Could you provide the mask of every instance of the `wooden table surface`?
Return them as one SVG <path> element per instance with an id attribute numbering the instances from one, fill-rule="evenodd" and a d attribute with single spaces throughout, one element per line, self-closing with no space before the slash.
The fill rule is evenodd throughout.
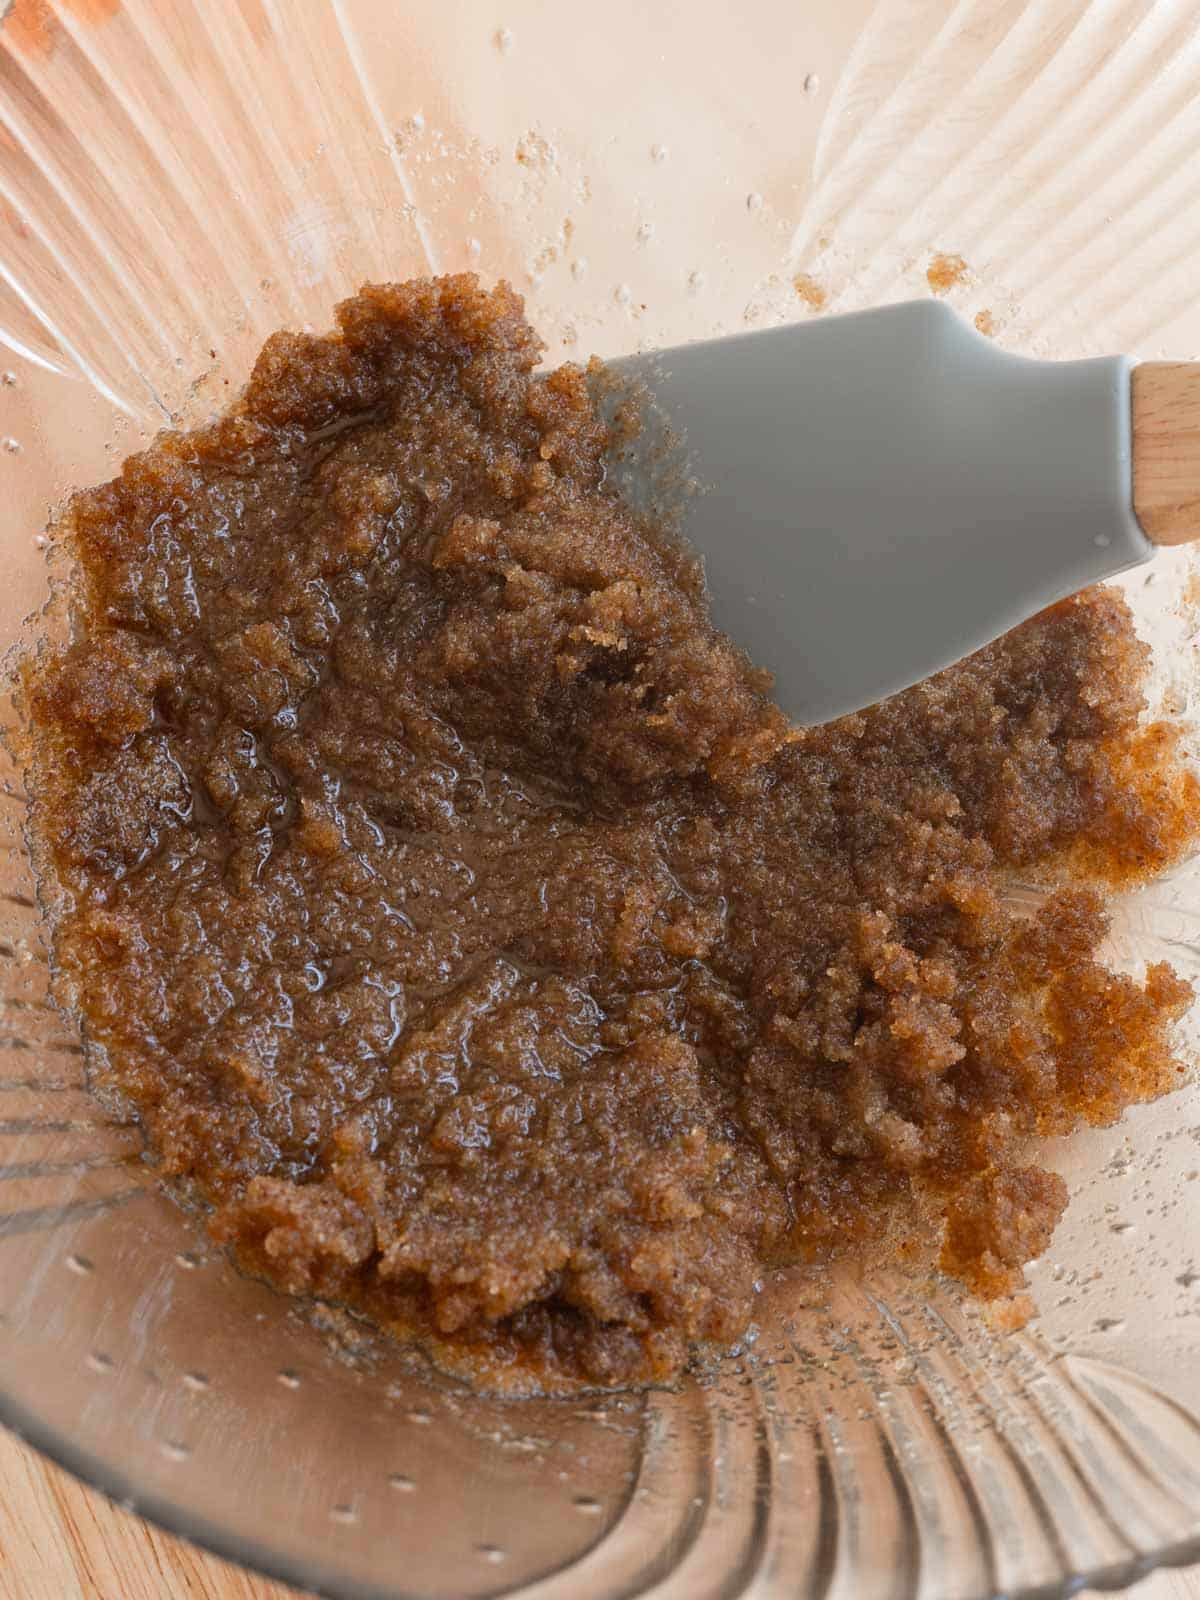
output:
<path id="1" fill-rule="evenodd" d="M 0 1597 L 4 1600 L 303 1600 L 298 1592 L 262 1579 L 220 1561 L 126 1513 L 0 1430 Z M 1185 1571 L 1154 1574 L 1127 1593 L 1139 1600 L 1200 1600 L 1200 1566 Z"/>

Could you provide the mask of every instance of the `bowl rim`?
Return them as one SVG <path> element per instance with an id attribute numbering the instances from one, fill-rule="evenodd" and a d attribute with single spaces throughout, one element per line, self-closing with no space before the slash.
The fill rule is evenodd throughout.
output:
<path id="1" fill-rule="evenodd" d="M 331 1569 L 307 1566 L 260 1540 L 236 1535 L 162 1494 L 140 1495 L 134 1477 L 73 1443 L 8 1393 L 0 1389 L 0 1426 L 90 1489 L 100 1492 L 120 1510 L 147 1521 L 167 1534 L 184 1539 L 215 1557 L 323 1600 L 427 1600 L 416 1593 L 352 1579 Z M 1186 1568 L 1200 1563 L 1200 1527 L 1194 1535 L 1150 1553 L 1137 1554 L 1099 1568 L 1066 1571 L 1056 1580 L 1028 1588 L 981 1591 L 970 1600 L 1067 1600 L 1084 1588 L 1106 1593 L 1122 1591 L 1159 1570 Z M 519 1600 L 522 1587 L 509 1584 L 488 1592 L 495 1598 L 508 1594 Z M 573 1557 L 561 1568 L 537 1575 L 530 1583 L 540 1584 L 571 1568 Z M 798 1592 L 795 1600 L 818 1600 Z"/>

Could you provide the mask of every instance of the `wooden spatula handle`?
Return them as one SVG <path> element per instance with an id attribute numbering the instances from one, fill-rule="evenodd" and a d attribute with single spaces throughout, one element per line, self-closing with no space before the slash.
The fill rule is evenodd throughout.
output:
<path id="1" fill-rule="evenodd" d="M 1132 371 L 1133 508 L 1140 525 L 1151 540 L 1158 545 L 1176 545 L 1200 539 L 1200 362 L 1159 363 L 1151 362 L 1138 365 Z"/>

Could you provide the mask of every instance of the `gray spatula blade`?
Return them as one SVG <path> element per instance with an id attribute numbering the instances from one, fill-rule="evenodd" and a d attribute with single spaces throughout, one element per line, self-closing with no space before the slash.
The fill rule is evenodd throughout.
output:
<path id="1" fill-rule="evenodd" d="M 1052 602 L 1148 558 L 1153 550 L 1131 512 L 1129 363 L 1123 358 L 1044 363 L 1003 352 L 938 302 L 924 301 L 659 351 L 613 363 L 619 377 L 645 382 L 682 444 L 703 491 L 687 502 L 682 531 L 704 556 L 714 621 L 775 676 L 778 703 L 800 723 L 820 722 L 874 702 L 959 659 Z M 653 469 L 635 449 L 622 471 L 644 480 Z"/>

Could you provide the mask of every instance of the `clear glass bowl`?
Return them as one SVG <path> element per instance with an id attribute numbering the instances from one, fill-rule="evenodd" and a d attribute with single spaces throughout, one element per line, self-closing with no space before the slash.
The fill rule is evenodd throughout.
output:
<path id="1" fill-rule="evenodd" d="M 325 325 L 333 302 L 362 281 L 472 265 L 521 287 L 556 356 L 628 349 L 942 290 L 1011 347 L 1045 355 L 1200 353 L 1197 277 L 1200 14 L 1190 0 L 754 0 L 737 9 L 611 1 L 604 7 L 436 0 L 10 0 L 0 26 L 0 340 L 12 352 L 0 385 L 0 475 L 6 500 L 0 644 L 30 637 L 56 557 L 37 530 L 69 485 L 101 479 L 159 424 L 207 414 L 242 380 L 261 337 L 282 323 Z M 1075 1195 L 1066 1223 L 1032 1277 L 1040 1319 L 1004 1338 L 940 1284 L 774 1279 L 744 1349 L 674 1393 L 511 1404 L 472 1397 L 336 1312 L 300 1308 L 236 1274 L 155 1183 L 136 1129 L 110 1120 L 85 1092 L 82 1041 L 48 1003 L 43 929 L 23 845 L 21 772 L 7 768 L 0 802 L 0 1415 L 77 1473 L 165 1525 L 270 1572 L 339 1596 L 733 1599 L 739 1595 L 980 1600 L 1126 1583 L 1156 1564 L 1200 1559 L 1200 1090 L 1193 1088 L 1055 1152 Z M 1168 715 L 1192 715 L 1196 629 L 1187 557 L 1172 554 L 1138 577 L 1132 596 L 1160 658 L 1156 692 Z M 1166 953 L 1186 974 L 1200 974 L 1200 875 L 1193 864 L 1121 907 L 1110 955 L 1129 966 Z"/>

